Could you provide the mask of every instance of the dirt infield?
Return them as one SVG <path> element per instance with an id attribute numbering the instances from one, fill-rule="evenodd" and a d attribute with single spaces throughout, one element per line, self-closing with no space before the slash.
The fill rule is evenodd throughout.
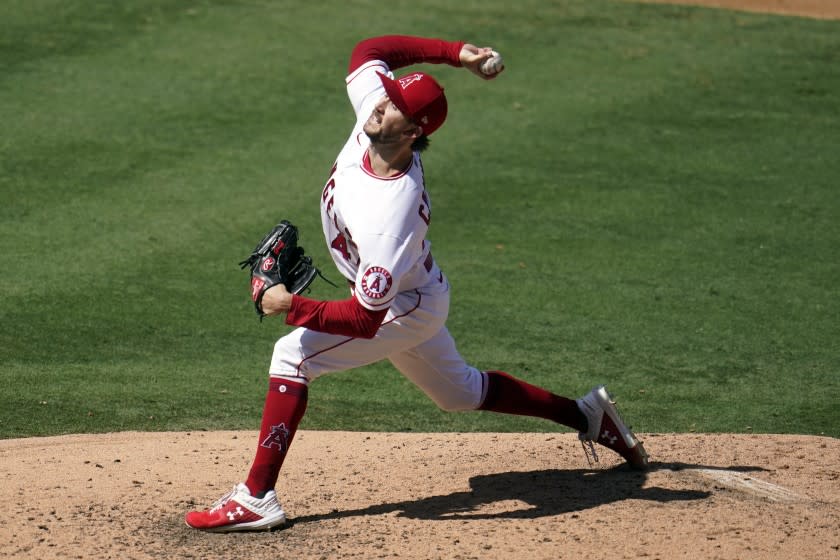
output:
<path id="1" fill-rule="evenodd" d="M 618 465 L 589 468 L 575 434 L 422 434 L 310 432 L 300 432 L 277 487 L 291 524 L 273 532 L 223 535 L 200 533 L 183 525 L 184 511 L 209 504 L 243 476 L 253 454 L 257 432 L 127 433 L 0 441 L 0 476 L 2 480 L 0 558 L 52 559 L 81 558 L 147 559 L 230 558 L 266 559 L 401 558 L 412 559 L 701 558 L 705 559 L 840 558 L 840 440 L 808 436 L 713 435 L 643 435 L 654 462 L 651 472 L 639 473 Z"/>
<path id="2" fill-rule="evenodd" d="M 792 435 L 640 434 L 653 460 L 649 473 L 632 472 L 608 455 L 600 466 L 590 467 L 574 434 L 439 434 L 300 432 L 278 482 L 278 493 L 290 522 L 280 531 L 215 536 L 188 529 L 182 520 L 186 510 L 205 508 L 245 476 L 255 449 L 257 433 L 247 432 L 131 433 L 0 440 L 0 558 L 31 559 L 319 559 L 351 558 L 454 559 L 732 559 L 840 559 L 840 439 Z M 682 0 L 675 2 L 821 18 L 840 18 L 840 0 Z"/>

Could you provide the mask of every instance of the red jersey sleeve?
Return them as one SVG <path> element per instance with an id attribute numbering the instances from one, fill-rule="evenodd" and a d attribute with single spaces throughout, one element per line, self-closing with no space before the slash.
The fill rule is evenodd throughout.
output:
<path id="1" fill-rule="evenodd" d="M 389 35 L 366 39 L 358 43 L 352 52 L 349 64 L 348 74 L 352 74 L 355 70 L 367 62 L 374 60 L 380 60 L 387 63 L 391 70 L 419 63 L 446 64 L 457 67 L 461 66 L 459 55 L 464 42 L 451 42 L 438 39 L 433 39 L 401 35 Z"/>
<path id="2" fill-rule="evenodd" d="M 293 294 L 291 308 L 286 317 L 286 324 L 304 327 L 317 331 L 332 334 L 369 339 L 374 337 L 387 313 L 387 308 L 383 310 L 372 311 L 364 307 L 353 297 L 345 300 L 333 301 L 320 301 Z"/>

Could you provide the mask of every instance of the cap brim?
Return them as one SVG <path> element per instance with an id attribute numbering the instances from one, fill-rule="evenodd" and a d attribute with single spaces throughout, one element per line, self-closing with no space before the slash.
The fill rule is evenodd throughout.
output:
<path id="1" fill-rule="evenodd" d="M 383 73 L 379 73 L 379 77 L 382 83 L 388 97 L 394 104 L 410 121 L 413 117 L 409 114 L 407 106 L 403 98 L 400 85 L 397 81 L 390 78 Z"/>

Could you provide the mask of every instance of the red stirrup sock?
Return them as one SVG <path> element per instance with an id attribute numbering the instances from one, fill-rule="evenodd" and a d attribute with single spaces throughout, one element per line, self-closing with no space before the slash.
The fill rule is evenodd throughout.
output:
<path id="1" fill-rule="evenodd" d="M 245 484 L 256 498 L 268 491 L 274 489 L 279 473 L 298 426 L 306 410 L 308 397 L 308 386 L 304 383 L 300 383 L 280 378 L 271 378 L 263 413 L 256 455 Z"/>
<path id="2" fill-rule="evenodd" d="M 486 397 L 479 410 L 491 411 L 501 413 L 538 417 L 554 421 L 579 431 L 586 431 L 588 424 L 586 417 L 580 410 L 575 400 L 556 395 L 536 386 L 527 383 L 501 371 L 486 371 L 488 385 Z"/>

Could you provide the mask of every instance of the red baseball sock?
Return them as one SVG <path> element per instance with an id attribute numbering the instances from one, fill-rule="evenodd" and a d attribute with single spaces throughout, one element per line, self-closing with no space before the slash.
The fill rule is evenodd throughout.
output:
<path id="1" fill-rule="evenodd" d="M 308 398 L 308 386 L 304 383 L 300 383 L 280 378 L 271 378 L 263 413 L 256 455 L 245 484 L 254 496 L 261 497 L 265 492 L 274 489 L 279 473 L 298 426 L 305 412 Z"/>
<path id="2" fill-rule="evenodd" d="M 479 409 L 501 413 L 538 417 L 554 421 L 579 431 L 585 431 L 588 426 L 588 421 L 574 400 L 556 395 L 536 386 L 527 383 L 501 371 L 486 371 L 488 385 L 486 397 Z"/>

